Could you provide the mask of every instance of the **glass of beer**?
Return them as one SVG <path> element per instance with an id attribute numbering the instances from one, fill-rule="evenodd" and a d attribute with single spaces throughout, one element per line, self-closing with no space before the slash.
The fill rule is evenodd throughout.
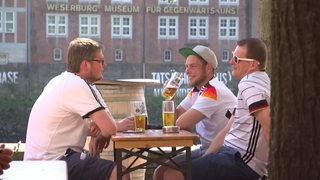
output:
<path id="1" fill-rule="evenodd" d="M 134 117 L 134 124 L 135 130 L 140 131 L 145 130 L 146 128 L 147 121 L 146 114 L 146 109 L 144 101 L 134 101 L 132 102 L 131 103 L 131 113 Z"/>
<path id="2" fill-rule="evenodd" d="M 167 100 L 162 102 L 162 114 L 163 122 L 163 126 L 173 126 L 175 125 L 174 120 L 174 101 L 167 101 Z"/>
<path id="3" fill-rule="evenodd" d="M 163 90 L 162 95 L 166 100 L 171 100 L 174 96 L 176 92 L 183 82 L 183 73 L 175 72 L 174 72 L 171 77 L 167 84 L 165 86 Z"/>

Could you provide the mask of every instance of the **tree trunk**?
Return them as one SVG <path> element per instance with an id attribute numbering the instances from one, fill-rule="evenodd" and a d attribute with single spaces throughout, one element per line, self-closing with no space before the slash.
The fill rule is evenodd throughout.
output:
<path id="1" fill-rule="evenodd" d="M 275 180 L 314 179 L 320 179 L 320 119 L 319 115 L 320 109 L 320 40 L 319 36 L 320 32 L 320 0 L 277 0 L 273 1 L 261 0 L 261 6 L 265 5 L 261 10 L 261 15 L 260 20 L 269 14 L 270 21 L 263 22 L 269 24 L 261 27 L 262 34 L 262 39 L 267 40 L 269 51 L 269 69 L 272 68 L 271 79 L 272 91 L 271 104 L 271 120 L 269 164 L 269 179 Z"/>

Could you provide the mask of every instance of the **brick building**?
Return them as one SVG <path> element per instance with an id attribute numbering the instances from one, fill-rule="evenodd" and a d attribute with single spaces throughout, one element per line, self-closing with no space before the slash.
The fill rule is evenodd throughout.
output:
<path id="1" fill-rule="evenodd" d="M 40 88 L 51 78 L 65 69 L 66 56 L 68 43 L 76 37 L 89 37 L 102 42 L 105 46 L 104 54 L 108 63 L 104 76 L 106 79 L 129 78 L 142 78 L 159 79 L 162 84 L 170 75 L 171 71 L 184 71 L 184 58 L 177 52 L 180 47 L 193 47 L 198 44 L 209 46 L 217 54 L 219 65 L 216 74 L 223 81 L 231 86 L 233 81 L 229 61 L 233 49 L 237 40 L 242 38 L 259 36 L 258 15 L 258 1 L 244 0 L 29 0 L 0 0 L 0 7 L 1 11 L 0 18 L 0 80 L 1 84 L 8 84 L 14 73 L 18 82 L 28 81 L 28 87 Z"/>
<path id="2" fill-rule="evenodd" d="M 219 63 L 216 73 L 219 79 L 226 83 L 229 88 L 235 92 L 237 91 L 237 84 L 231 75 L 231 67 L 228 62 L 237 40 L 242 38 L 259 36 L 258 15 L 259 1 L 255 0 L 0 0 L 0 100 L 1 104 L 0 129 L 0 137 L 7 137 L 12 142 L 24 139 L 27 121 L 31 106 L 27 106 L 25 102 L 33 101 L 33 97 L 37 97 L 49 80 L 66 69 L 66 57 L 68 43 L 76 37 L 89 37 L 102 42 L 105 46 L 104 54 L 108 62 L 104 75 L 104 79 L 133 78 L 143 78 L 156 79 L 163 83 L 170 75 L 172 71 L 184 71 L 184 58 L 177 52 L 180 47 L 193 47 L 198 44 L 209 46 L 216 53 Z M 157 122 L 161 116 L 160 104 L 156 104 L 157 100 L 161 101 L 163 97 L 159 97 L 162 89 L 162 85 L 156 87 L 146 87 L 149 103 L 146 104 L 153 110 L 149 115 L 148 119 Z M 188 91 L 187 78 L 177 93 L 178 97 L 184 97 Z"/>

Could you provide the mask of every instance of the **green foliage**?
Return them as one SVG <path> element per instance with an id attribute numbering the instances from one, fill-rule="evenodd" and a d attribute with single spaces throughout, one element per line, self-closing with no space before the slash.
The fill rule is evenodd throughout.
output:
<path id="1" fill-rule="evenodd" d="M 37 97 L 35 94 L 35 96 L 23 97 L 17 97 L 15 96 L 2 93 L 0 96 L 0 132 L 0 142 L 4 142 L 8 143 L 11 142 L 24 141 L 26 132 L 28 118 L 32 107 Z"/>
<path id="2" fill-rule="evenodd" d="M 0 112 L 1 110 L 0 117 L 0 121 L 5 120 L 15 120 L 24 119 L 28 114 L 32 106 L 35 101 L 35 99 L 30 97 L 26 98 L 18 98 L 7 96 L 3 96 L 1 97 L 0 98 Z"/>

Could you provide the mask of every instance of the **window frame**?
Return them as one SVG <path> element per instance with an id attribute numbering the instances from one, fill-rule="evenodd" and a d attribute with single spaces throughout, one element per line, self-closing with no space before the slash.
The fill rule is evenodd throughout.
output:
<path id="1" fill-rule="evenodd" d="M 158 0 L 158 5 L 179 5 L 179 0 Z"/>
<path id="2" fill-rule="evenodd" d="M 188 39 L 208 39 L 209 37 L 209 17 L 207 16 L 189 16 L 188 19 Z M 204 20 L 207 21 L 203 24 L 205 24 L 205 27 L 203 28 L 199 28 L 201 27 L 200 20 Z M 196 26 L 193 26 L 191 29 L 191 20 L 196 20 Z M 204 29 L 206 33 L 206 35 L 201 35 L 200 32 L 201 29 Z M 192 28 L 196 30 L 196 35 L 191 35 Z"/>
<path id="3" fill-rule="evenodd" d="M 46 0 L 46 2 L 68 2 L 68 0 Z"/>
<path id="4" fill-rule="evenodd" d="M 0 12 L 0 33 L 12 34 L 15 33 L 16 21 L 16 17 L 15 12 L 11 11 L 2 11 L 4 12 Z M 7 18 L 9 13 L 12 14 L 12 19 L 8 20 Z M 11 28 L 9 32 L 8 26 L 11 25 Z"/>
<path id="5" fill-rule="evenodd" d="M 68 14 L 59 14 L 51 13 L 47 13 L 46 16 L 46 33 L 47 37 L 54 36 L 56 36 L 67 37 L 68 33 Z M 49 24 L 48 22 L 49 20 L 49 16 L 53 16 L 55 20 L 54 20 L 55 22 L 53 26 L 53 24 Z M 64 17 L 65 19 L 65 24 L 60 24 L 56 22 L 59 21 L 59 17 Z M 50 25 L 55 27 L 54 28 L 55 32 L 53 33 L 49 33 L 49 27 Z M 59 33 L 59 27 L 63 27 L 64 25 L 65 29 L 65 32 L 63 33 Z"/>
<path id="6" fill-rule="evenodd" d="M 111 35 L 112 39 L 121 38 L 126 38 L 131 39 L 132 37 L 132 33 L 133 29 L 132 24 L 132 15 L 111 15 Z M 125 25 L 123 24 L 124 18 L 128 18 L 129 20 L 129 25 Z M 128 28 L 129 34 L 123 34 L 124 28 Z M 114 22 L 115 22 L 115 18 L 119 18 L 119 25 L 115 25 Z M 114 32 L 114 28 L 119 28 L 119 34 L 115 34 Z"/>
<path id="7" fill-rule="evenodd" d="M 53 60 L 56 61 L 62 61 L 62 48 L 54 48 L 53 51 Z M 57 57 L 58 54 L 59 57 Z"/>
<path id="8" fill-rule="evenodd" d="M 98 14 L 79 14 L 79 36 L 84 37 L 100 37 L 100 32 L 101 16 Z M 87 18 L 87 24 L 82 24 L 82 18 Z M 97 24 L 92 24 L 92 18 L 97 18 Z M 87 28 L 87 33 L 83 33 L 81 29 L 85 27 Z M 96 28 L 97 32 L 98 33 L 94 34 L 92 32 L 92 28 Z"/>
<path id="9" fill-rule="evenodd" d="M 1 11 L 0 13 L 0 33 L 4 32 L 3 31 L 2 28 L 3 28 L 2 24 L 2 20 L 3 16 Z"/>
<path id="10" fill-rule="evenodd" d="M 223 50 L 222 49 L 221 56 L 221 62 L 229 62 L 230 58 L 231 60 L 229 50 L 225 50 L 227 49 Z"/>
<path id="11" fill-rule="evenodd" d="M 100 5 L 100 0 L 79 0 L 80 3 L 99 3 Z"/>
<path id="12" fill-rule="evenodd" d="M 170 49 L 164 49 L 163 54 L 163 58 L 164 62 L 172 62 L 172 50 Z M 169 58 L 165 58 L 168 56 L 169 56 Z"/>
<path id="13" fill-rule="evenodd" d="M 222 5 L 231 6 L 229 5 L 234 6 L 239 6 L 239 0 L 219 0 L 219 5 Z M 236 2 L 231 2 L 231 1 L 235 1 Z"/>
<path id="14" fill-rule="evenodd" d="M 114 52 L 114 60 L 117 62 L 123 61 L 123 50 L 121 49 L 115 49 Z M 117 58 L 118 52 L 120 54 L 120 58 Z"/>
<path id="15" fill-rule="evenodd" d="M 188 4 L 191 5 L 197 5 L 195 6 L 202 5 L 207 5 L 205 6 L 209 5 L 209 0 L 204 0 L 204 3 L 203 0 L 188 0 Z"/>
<path id="16" fill-rule="evenodd" d="M 179 23 L 179 17 L 177 16 L 158 16 L 158 39 L 178 39 Z M 174 20 L 175 22 L 175 26 L 170 26 L 170 20 Z M 161 35 L 161 29 L 165 29 L 165 31 L 166 35 Z M 171 30 L 173 29 L 175 33 L 174 35 L 170 35 L 170 30 Z M 161 20 L 165 20 L 165 26 L 161 25 Z"/>
<path id="17" fill-rule="evenodd" d="M 239 36 L 239 17 L 219 17 L 218 22 L 218 39 L 221 40 L 237 40 Z M 235 20 L 235 26 L 230 27 L 230 22 L 231 20 Z M 224 27 L 220 27 L 222 26 L 222 20 L 226 20 L 226 24 Z M 231 32 L 229 31 L 234 30 L 234 34 L 236 35 L 232 36 L 230 34 Z M 224 30 L 226 31 L 225 35 L 221 35 L 222 32 L 220 31 Z"/>
<path id="18" fill-rule="evenodd" d="M 111 3 L 127 3 L 132 4 L 132 0 L 111 0 Z"/>
<path id="19" fill-rule="evenodd" d="M 9 62 L 9 53 L 6 53 L 0 52 L 0 65 L 7 65 Z"/>

